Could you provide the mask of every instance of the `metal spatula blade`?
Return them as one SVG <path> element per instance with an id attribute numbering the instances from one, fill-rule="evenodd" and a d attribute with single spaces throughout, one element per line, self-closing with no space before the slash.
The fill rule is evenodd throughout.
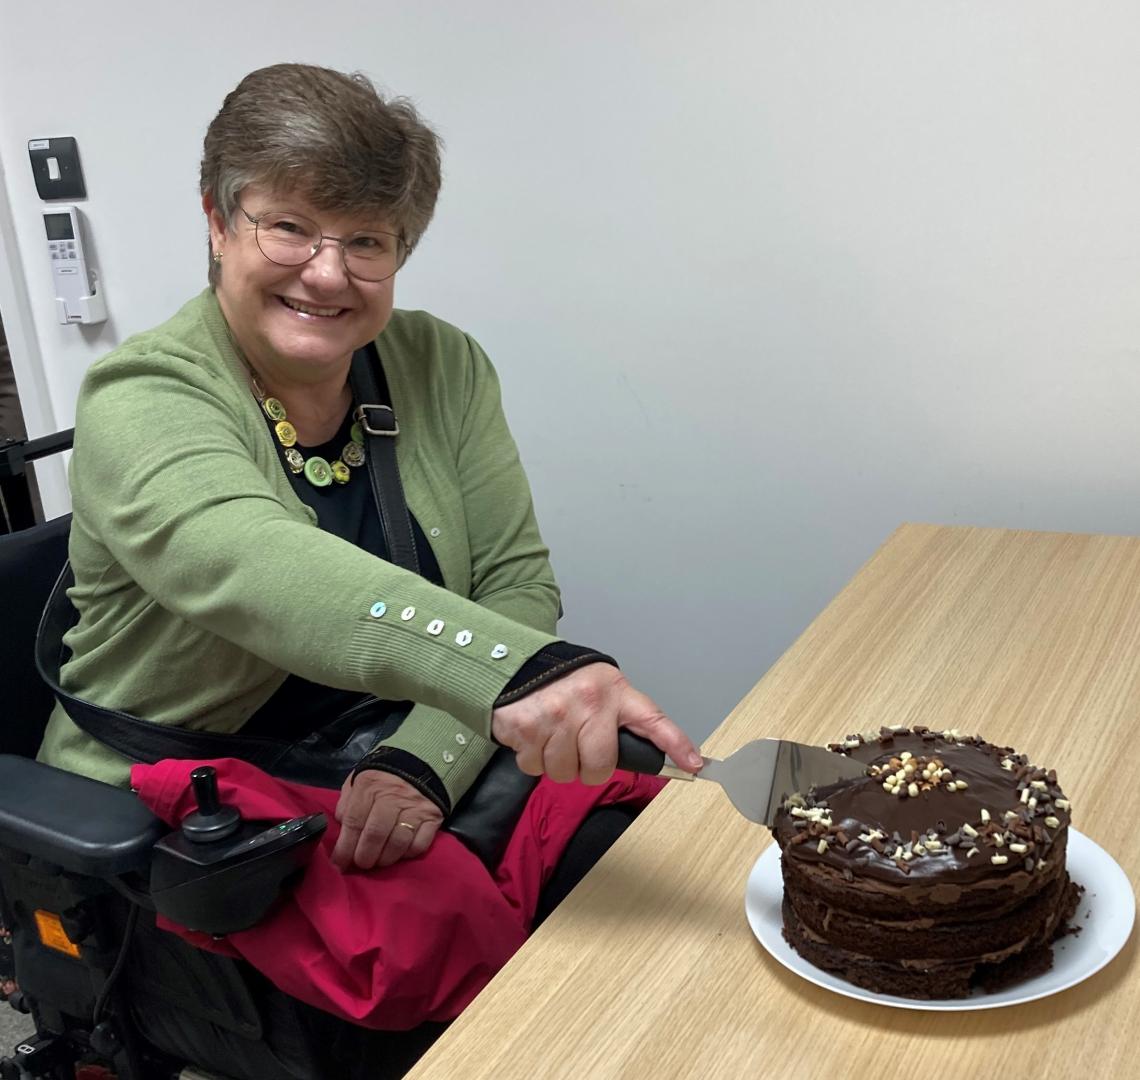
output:
<path id="1" fill-rule="evenodd" d="M 782 800 L 795 793 L 806 793 L 813 787 L 821 787 L 845 779 L 854 779 L 865 775 L 865 764 L 824 748 L 776 739 L 763 739 L 749 742 L 723 760 L 704 757 L 704 766 L 695 774 L 680 770 L 652 743 L 624 729 L 619 732 L 618 767 L 640 773 L 687 780 L 704 779 L 719 783 L 735 807 L 745 817 L 759 824 L 771 825 Z"/>

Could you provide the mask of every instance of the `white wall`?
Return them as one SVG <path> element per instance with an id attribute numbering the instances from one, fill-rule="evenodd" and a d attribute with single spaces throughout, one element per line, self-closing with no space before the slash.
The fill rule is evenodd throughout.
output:
<path id="1" fill-rule="evenodd" d="M 199 1 L 192 5 L 102 3 L 99 22 L 55 45 L 61 85 L 43 78 L 37 41 L 56 35 L 61 5 L 5 4 L 0 41 L 0 152 L 54 421 L 67 424 L 85 366 L 128 333 L 159 321 L 203 283 L 205 236 L 195 197 L 201 135 L 225 93 L 250 68 L 286 59 L 363 69 L 388 88 L 412 96 L 447 139 L 446 184 L 435 224 L 398 284 L 401 304 L 425 307 L 474 332 L 496 361 L 565 595 L 567 636 L 605 647 L 697 737 L 708 732 L 901 520 L 1114 532 L 1140 532 L 1140 64 L 1140 10 L 1135 3 L 1034 0 L 744 2 L 398 3 L 352 0 L 239 4 Z M 26 139 L 63 133 L 78 136 L 90 194 L 86 206 L 114 318 L 96 333 L 55 325 Z M 0 275 L 0 306 L 13 301 Z"/>

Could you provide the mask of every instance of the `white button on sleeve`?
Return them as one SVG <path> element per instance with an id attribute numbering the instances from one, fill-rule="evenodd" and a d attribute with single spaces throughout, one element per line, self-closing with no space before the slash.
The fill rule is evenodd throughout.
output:
<path id="1" fill-rule="evenodd" d="M 404 621 L 409 621 L 414 618 L 416 611 L 414 606 L 409 605 L 402 610 L 400 618 Z"/>
<path id="2" fill-rule="evenodd" d="M 438 636 L 444 628 L 445 624 L 443 620 L 438 619 L 434 619 L 427 625 L 427 633 L 433 636 Z"/>
<path id="3" fill-rule="evenodd" d="M 462 745 L 466 744 L 467 740 L 464 734 L 460 733 L 456 733 L 455 738 L 456 743 Z"/>
<path id="4" fill-rule="evenodd" d="M 444 762 L 450 764 L 455 760 L 455 755 L 450 751 L 444 751 L 442 754 L 442 758 Z"/>
<path id="5" fill-rule="evenodd" d="M 462 647 L 469 645 L 473 639 L 472 631 L 467 630 L 462 630 L 456 635 L 455 640 L 456 644 Z"/>
<path id="6" fill-rule="evenodd" d="M 500 659 L 505 657 L 509 654 L 509 649 L 505 644 L 499 643 L 494 646 L 490 654 L 493 659 Z"/>
<path id="7" fill-rule="evenodd" d="M 386 605 L 383 601 L 378 601 L 372 605 L 369 613 L 374 618 L 380 618 L 386 613 Z"/>

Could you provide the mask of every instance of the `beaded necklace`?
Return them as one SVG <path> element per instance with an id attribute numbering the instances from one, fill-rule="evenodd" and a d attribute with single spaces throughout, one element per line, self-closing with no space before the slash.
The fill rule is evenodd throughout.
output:
<path id="1" fill-rule="evenodd" d="M 352 423 L 350 440 L 342 449 L 339 457 L 331 462 L 316 454 L 305 457 L 297 447 L 297 431 L 288 420 L 286 411 L 279 399 L 266 395 L 255 374 L 251 370 L 250 375 L 253 391 L 262 409 L 273 423 L 274 434 L 283 451 L 283 457 L 293 475 L 302 474 L 309 483 L 318 488 L 326 487 L 333 483 L 345 485 L 351 478 L 351 469 L 361 467 L 366 461 L 363 445 L 363 432 L 359 422 Z"/>

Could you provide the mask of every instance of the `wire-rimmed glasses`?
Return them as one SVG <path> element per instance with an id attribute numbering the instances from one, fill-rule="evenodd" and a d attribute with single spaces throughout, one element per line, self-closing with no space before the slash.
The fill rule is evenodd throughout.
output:
<path id="1" fill-rule="evenodd" d="M 268 260 L 282 266 L 300 266 L 315 257 L 326 240 L 339 244 L 346 272 L 362 281 L 379 282 L 391 277 L 403 266 L 408 254 L 408 246 L 401 235 L 384 231 L 360 231 L 343 238 L 322 234 L 317 223 L 302 215 L 286 211 L 266 210 L 255 217 L 239 205 L 239 209 L 255 229 L 255 239 L 259 249 Z"/>

